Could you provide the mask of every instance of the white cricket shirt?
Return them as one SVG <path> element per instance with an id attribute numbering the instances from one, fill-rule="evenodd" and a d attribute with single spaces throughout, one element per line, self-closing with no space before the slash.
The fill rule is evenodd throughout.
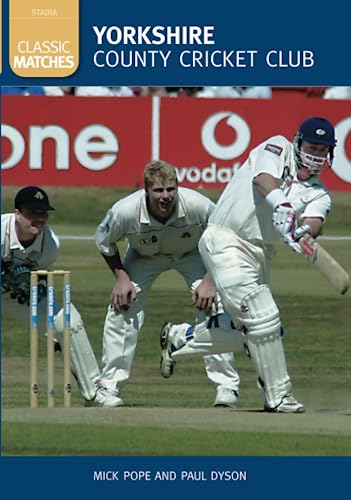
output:
<path id="1" fill-rule="evenodd" d="M 215 206 L 212 200 L 193 190 L 179 187 L 175 213 L 163 224 L 150 216 L 147 209 L 145 192 L 144 188 L 116 202 L 108 212 L 96 231 L 96 241 L 99 251 L 103 254 L 109 256 L 116 254 L 116 243 L 127 238 L 130 246 L 143 256 L 153 256 L 159 254 L 174 256 L 178 258 L 187 253 L 197 249 L 199 239 L 207 225 L 209 217 Z"/>
<path id="2" fill-rule="evenodd" d="M 53 231 L 47 225 L 45 228 L 28 247 L 24 248 L 19 241 L 17 235 L 15 228 L 15 213 L 1 214 L 1 253 L 2 259 L 6 262 L 11 262 L 14 268 L 22 264 L 34 270 L 41 269 L 47 269 L 55 262 L 58 256 L 59 248 L 59 240 Z"/>
<path id="3" fill-rule="evenodd" d="M 294 158 L 292 143 L 282 136 L 273 136 L 252 150 L 248 158 L 226 187 L 217 203 L 216 207 L 209 220 L 210 224 L 231 228 L 242 238 L 253 242 L 258 241 L 269 243 L 275 242 L 280 238 L 280 234 L 276 231 L 272 224 L 272 208 L 258 191 L 253 182 L 254 177 L 261 173 L 269 173 L 279 181 L 279 185 L 296 211 L 299 222 L 305 217 L 321 217 L 324 221 L 330 209 L 331 200 L 327 190 L 317 175 L 304 182 L 299 181 L 297 177 L 297 170 Z"/>

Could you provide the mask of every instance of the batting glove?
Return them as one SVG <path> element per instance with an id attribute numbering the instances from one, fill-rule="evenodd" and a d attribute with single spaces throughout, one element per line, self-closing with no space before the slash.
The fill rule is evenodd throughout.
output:
<path id="1" fill-rule="evenodd" d="M 269 193 L 266 197 L 266 201 L 272 206 L 273 210 L 272 221 L 273 225 L 282 237 L 284 242 L 295 252 L 302 253 L 298 240 L 305 234 L 310 231 L 310 226 L 301 226 L 300 228 L 296 228 L 296 214 L 294 208 L 281 190 L 277 188 Z"/>
<path id="2" fill-rule="evenodd" d="M 274 210 L 272 218 L 273 225 L 280 234 L 284 237 L 286 234 L 294 232 L 296 223 L 296 215 L 294 209 L 290 203 L 286 202 L 277 206 Z"/>
<path id="3" fill-rule="evenodd" d="M 294 210 L 292 206 L 288 201 L 277 206 L 274 210 L 272 219 L 273 225 L 283 238 L 284 243 L 291 249 L 295 252 L 301 253 L 301 249 L 295 237 L 296 225 L 296 215 Z"/>
<path id="4" fill-rule="evenodd" d="M 301 238 L 307 234 L 312 234 L 312 228 L 307 224 L 306 224 L 296 228 L 294 236 L 296 241 L 300 240 L 300 238 Z"/>
<path id="5" fill-rule="evenodd" d="M 294 251 L 298 253 L 303 253 L 301 247 L 299 243 L 299 241 L 303 236 L 307 234 L 311 234 L 311 227 L 308 225 L 304 225 L 295 229 L 293 233 L 287 233 L 283 238 L 284 242 Z"/>

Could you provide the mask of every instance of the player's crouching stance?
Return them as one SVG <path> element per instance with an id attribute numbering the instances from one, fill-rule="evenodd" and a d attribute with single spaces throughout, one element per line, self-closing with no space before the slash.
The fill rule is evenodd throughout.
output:
<path id="1" fill-rule="evenodd" d="M 59 242 L 57 237 L 47 225 L 48 219 L 48 212 L 55 209 L 50 205 L 47 193 L 37 186 L 29 186 L 20 190 L 15 197 L 15 213 L 2 214 L 1 227 L 1 244 L 2 260 L 1 271 L 3 312 L 10 316 L 23 322 L 28 327 L 30 292 L 30 270 L 47 269 L 53 265 L 57 258 L 59 249 Z M 92 349 L 80 314 L 75 306 L 71 303 L 71 366 L 72 372 L 77 381 L 81 394 L 88 406 L 95 404 L 96 393 L 100 383 L 100 372 L 95 355 Z M 41 279 L 39 289 L 39 332 L 45 334 L 46 330 L 46 281 Z M 56 340 L 55 349 L 60 351 L 60 345 L 63 341 L 63 309 L 56 303 L 54 323 Z"/>
<path id="2" fill-rule="evenodd" d="M 281 238 L 293 252 L 302 253 L 298 241 L 308 231 L 313 237 L 317 237 L 330 209 L 331 202 L 328 192 L 319 179 L 319 174 L 325 165 L 330 166 L 332 162 L 336 143 L 333 125 L 323 118 L 315 117 L 303 121 L 292 144 L 282 136 L 272 137 L 255 148 L 222 194 L 199 242 L 199 250 L 204 263 L 216 286 L 225 310 L 229 316 L 221 315 L 214 318 L 211 324 L 194 326 L 165 324 L 161 332 L 161 371 L 164 377 L 171 377 L 175 361 L 183 355 L 190 355 L 242 350 L 247 350 L 256 370 L 264 398 L 264 410 L 269 412 L 302 413 L 306 409 L 292 396 L 292 385 L 287 369 L 281 332 L 281 325 L 279 311 L 269 287 L 269 275 L 270 259 L 274 252 L 274 243 Z"/>
<path id="3" fill-rule="evenodd" d="M 172 269 L 178 272 L 184 279 L 189 289 L 197 320 L 202 322 L 218 299 L 216 290 L 203 265 L 198 250 L 198 241 L 215 206 L 211 200 L 195 191 L 178 186 L 176 170 L 173 166 L 163 160 L 155 160 L 146 165 L 144 172 L 144 189 L 139 190 L 116 202 L 107 213 L 96 232 L 97 247 L 114 276 L 115 281 L 111 294 L 111 301 L 106 314 L 103 335 L 102 377 L 101 381 L 105 394 L 98 393 L 96 398 L 103 407 L 117 407 L 123 405 L 121 390 L 130 377 L 139 335 L 143 327 L 146 311 L 146 302 L 154 281 L 162 274 Z M 239 376 L 233 367 L 233 353 L 227 353 L 203 357 L 208 378 L 216 385 L 215 406 L 231 406 L 235 404 L 240 381 Z M 128 247 L 123 259 L 120 253 L 119 243 L 124 240 L 128 240 Z"/>

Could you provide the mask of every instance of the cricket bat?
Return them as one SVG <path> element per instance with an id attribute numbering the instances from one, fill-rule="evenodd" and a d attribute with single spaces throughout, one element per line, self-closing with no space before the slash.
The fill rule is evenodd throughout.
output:
<path id="1" fill-rule="evenodd" d="M 309 262 L 311 262 L 328 281 L 332 285 L 337 289 L 340 294 L 345 294 L 349 287 L 350 278 L 348 273 L 343 268 L 322 246 L 313 239 L 310 235 L 306 234 L 299 241 L 303 254 Z"/>

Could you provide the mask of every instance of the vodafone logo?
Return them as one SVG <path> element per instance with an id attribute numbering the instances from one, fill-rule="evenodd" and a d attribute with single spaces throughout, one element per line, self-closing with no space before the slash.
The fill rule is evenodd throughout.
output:
<path id="1" fill-rule="evenodd" d="M 177 168 L 178 181 L 181 183 L 185 181 L 191 184 L 196 184 L 200 183 L 209 184 L 217 183 L 222 184 L 227 184 L 240 167 L 240 163 L 235 161 L 230 165 L 221 165 L 220 161 L 233 160 L 243 154 L 250 144 L 251 134 L 249 126 L 243 118 L 234 112 L 228 111 L 221 111 L 209 116 L 204 122 L 201 128 L 201 144 L 204 149 L 215 161 L 211 161 L 209 165 L 203 166 L 194 166 Z M 225 140 L 230 137 L 230 143 L 225 145 Z"/>
<path id="2" fill-rule="evenodd" d="M 235 113 L 227 111 L 222 111 L 210 116 L 204 123 L 201 130 L 201 141 L 204 148 L 212 157 L 222 160 L 230 160 L 243 154 L 249 145 L 251 136 L 250 129 L 245 120 Z M 220 144 L 216 138 L 216 129 L 221 122 L 225 122 L 226 126 L 232 129 L 235 133 L 235 139 L 231 144 L 227 145 Z"/>
<path id="3" fill-rule="evenodd" d="M 347 117 L 338 123 L 335 128 L 337 140 L 337 146 L 335 149 L 335 158 L 332 169 L 335 174 L 341 179 L 346 182 L 351 183 L 351 117 Z M 347 149 L 348 150 L 350 154 L 347 153 Z"/>

